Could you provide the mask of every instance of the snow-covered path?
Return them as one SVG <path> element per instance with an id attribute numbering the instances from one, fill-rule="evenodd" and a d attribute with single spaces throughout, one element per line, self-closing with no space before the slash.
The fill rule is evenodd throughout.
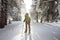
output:
<path id="1" fill-rule="evenodd" d="M 15 22 L 11 24 L 8 24 L 4 29 L 0 29 L 0 40 L 60 40 L 60 27 L 55 26 L 41 23 L 32 23 L 31 26 L 31 34 L 29 35 L 30 34 L 25 34 L 24 32 L 25 26 L 24 28 L 24 23 L 19 22 Z"/>

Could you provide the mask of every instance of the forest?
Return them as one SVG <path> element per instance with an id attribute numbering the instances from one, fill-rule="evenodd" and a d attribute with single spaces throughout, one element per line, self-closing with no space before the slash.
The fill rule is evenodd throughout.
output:
<path id="1" fill-rule="evenodd" d="M 25 12 L 26 14 L 28 12 L 31 17 L 32 21 L 32 22 L 36 22 L 38 23 L 41 22 L 39 23 L 46 22 L 58 22 L 56 21 L 60 19 L 60 17 L 59 10 L 60 12 L 59 8 L 59 4 L 60 4 L 59 0 L 31 0 L 31 3 L 30 1 L 31 4 L 28 4 L 28 2 L 26 2 L 23 0 L 0 0 L 0 7 L 1 5 L 0 10 L 0 25 L 3 25 L 1 26 L 6 25 L 7 25 L 7 22 L 11 21 L 9 20 L 16 21 L 23 21 L 24 19 Z M 30 9 L 29 10 L 29 5 L 30 5 Z M 26 7 L 26 5 L 27 5 L 27 6 Z M 33 14 L 34 14 L 34 15 L 33 16 Z"/>

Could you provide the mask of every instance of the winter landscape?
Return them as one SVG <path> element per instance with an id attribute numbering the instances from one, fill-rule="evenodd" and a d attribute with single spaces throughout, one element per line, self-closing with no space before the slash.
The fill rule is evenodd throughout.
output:
<path id="1" fill-rule="evenodd" d="M 60 40 L 60 0 L 0 0 L 0 40 Z M 31 20 L 30 19 L 30 23 L 29 21 L 28 23 L 23 20 L 26 18 L 25 16 L 27 12 Z M 26 34 L 25 32 L 26 26 L 25 24 L 29 24 L 27 25 L 30 26 L 31 30 L 30 35 L 29 32 L 28 30 Z M 28 16 L 27 19 L 26 21 L 28 21 Z"/>

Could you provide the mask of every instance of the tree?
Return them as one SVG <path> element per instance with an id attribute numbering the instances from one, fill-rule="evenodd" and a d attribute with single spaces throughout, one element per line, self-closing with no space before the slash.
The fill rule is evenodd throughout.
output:
<path id="1" fill-rule="evenodd" d="M 6 26 L 7 24 L 7 7 L 8 1 L 6 0 L 1 0 L 1 6 L 0 15 L 1 13 L 0 18 L 0 26 L 1 24 L 0 28 L 3 28 L 5 24 Z"/>
<path id="2" fill-rule="evenodd" d="M 43 13 L 42 18 L 43 20 L 44 18 L 43 17 L 47 18 L 44 20 L 48 22 L 50 21 L 54 21 L 58 16 L 59 15 L 58 11 L 57 7 L 58 9 L 58 1 L 56 0 L 50 0 L 52 1 L 46 0 L 40 0 L 40 5 L 39 6 L 43 12 L 42 15 Z"/>

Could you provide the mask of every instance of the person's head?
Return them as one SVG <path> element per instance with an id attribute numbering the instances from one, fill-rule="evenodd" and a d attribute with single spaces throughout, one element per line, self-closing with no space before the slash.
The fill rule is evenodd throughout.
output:
<path id="1" fill-rule="evenodd" d="M 28 12 L 27 14 L 26 12 L 26 16 L 29 16 Z"/>

